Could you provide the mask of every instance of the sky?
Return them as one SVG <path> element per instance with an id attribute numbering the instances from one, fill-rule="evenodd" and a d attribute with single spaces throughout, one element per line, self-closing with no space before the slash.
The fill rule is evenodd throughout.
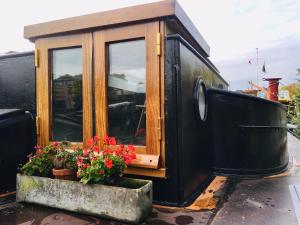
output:
<path id="1" fill-rule="evenodd" d="M 266 86 L 266 83 L 261 81 L 263 77 L 282 77 L 282 84 L 287 84 L 295 82 L 297 70 L 300 66 L 300 0 L 185 0 L 177 0 L 210 46 L 211 50 L 210 59 L 217 67 L 222 75 L 230 84 L 230 90 L 246 89 L 250 80 Z M 2 2 L 0 10 L 0 27 L 1 31 L 0 53 L 11 51 L 26 51 L 34 49 L 34 45 L 23 38 L 23 27 L 27 25 L 75 16 L 133 5 L 154 2 L 154 0 L 115 0 L 111 1 L 103 0 L 54 0 L 48 1 L 28 0 L 24 1 L 16 0 Z M 261 71 L 263 63 L 266 68 L 266 74 Z M 258 67 L 256 61 L 258 47 Z"/>

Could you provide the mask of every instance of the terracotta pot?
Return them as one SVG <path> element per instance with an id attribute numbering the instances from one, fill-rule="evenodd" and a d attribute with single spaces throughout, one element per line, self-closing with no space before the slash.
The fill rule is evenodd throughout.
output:
<path id="1" fill-rule="evenodd" d="M 70 180 L 75 180 L 77 179 L 76 175 L 76 171 L 69 169 L 52 169 L 53 176 L 57 179 Z"/>

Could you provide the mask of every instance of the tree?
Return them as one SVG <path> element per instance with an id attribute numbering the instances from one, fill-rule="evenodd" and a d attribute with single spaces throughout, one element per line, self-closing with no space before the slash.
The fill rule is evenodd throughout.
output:
<path id="1" fill-rule="evenodd" d="M 298 83 L 297 90 L 296 88 L 296 93 L 292 100 L 292 104 L 290 104 L 294 106 L 293 113 L 292 111 L 290 115 L 291 117 L 291 122 L 296 125 L 299 126 L 293 131 L 297 134 L 296 135 L 300 136 L 300 79 L 297 79 Z M 298 68 L 297 71 L 298 72 L 297 75 L 300 76 L 300 68 Z"/>

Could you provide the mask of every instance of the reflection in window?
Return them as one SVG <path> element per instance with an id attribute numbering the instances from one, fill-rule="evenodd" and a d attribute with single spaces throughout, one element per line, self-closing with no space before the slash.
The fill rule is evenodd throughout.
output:
<path id="1" fill-rule="evenodd" d="M 76 142 L 82 142 L 83 123 L 82 120 L 82 48 L 72 48 L 70 49 L 64 49 L 52 50 L 52 115 L 52 140 L 57 141 L 66 140 Z"/>
<path id="2" fill-rule="evenodd" d="M 146 101 L 146 77 L 145 40 L 137 40 L 133 41 L 109 44 L 109 64 L 108 87 L 108 105 L 109 111 L 108 115 L 109 131 L 109 136 L 114 136 L 118 139 L 119 143 L 141 145 L 146 145 L 146 107 L 145 109 Z"/>

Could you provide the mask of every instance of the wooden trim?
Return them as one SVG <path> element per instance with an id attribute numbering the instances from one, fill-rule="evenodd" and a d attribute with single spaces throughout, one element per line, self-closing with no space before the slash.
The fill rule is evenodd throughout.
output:
<path id="1" fill-rule="evenodd" d="M 175 11 L 175 4 L 173 0 L 167 0 L 153 3 L 134 6 L 118 9 L 95 13 L 87 15 L 80 16 L 64 19 L 27 26 L 24 27 L 24 37 L 27 39 L 35 39 L 38 37 L 55 34 L 62 33 L 78 31 L 85 29 L 97 28 L 105 26 L 109 26 L 114 25 L 132 22 L 143 21 L 151 19 L 174 15 Z"/>
<path id="2" fill-rule="evenodd" d="M 49 90 L 49 85 L 48 56 L 48 52 L 44 41 L 40 40 L 39 39 L 36 43 L 36 49 L 39 49 L 39 54 L 40 60 L 39 67 L 36 68 L 36 99 L 37 115 L 40 119 L 39 120 L 40 130 L 39 134 L 37 138 L 37 143 L 40 145 L 45 145 L 48 143 L 49 131 L 49 94 L 48 96 Z"/>
<path id="3" fill-rule="evenodd" d="M 92 36 L 90 32 L 78 35 L 72 35 L 59 37 L 39 39 L 36 43 L 36 48 L 39 49 L 40 55 L 40 64 L 36 71 L 36 78 L 37 112 L 37 116 L 40 117 L 40 135 L 38 135 L 38 144 L 43 146 L 50 144 L 51 116 L 51 70 L 49 50 L 52 49 L 82 46 L 82 61 L 83 103 L 83 142 L 85 143 L 88 137 L 91 137 L 93 132 L 92 111 Z"/>
<path id="4" fill-rule="evenodd" d="M 155 169 L 139 168 L 129 167 L 123 172 L 126 174 L 136 175 L 141 176 L 153 177 L 162 178 L 167 178 L 166 174 L 166 170 L 165 168 Z"/>
<path id="5" fill-rule="evenodd" d="M 158 169 L 159 165 L 159 155 L 154 155 L 136 154 L 136 159 L 131 162 L 130 165 L 132 167 L 140 167 L 145 168 Z"/>
<path id="6" fill-rule="evenodd" d="M 146 34 L 145 28 L 145 24 L 134 24 L 136 25 L 122 26 L 124 27 L 106 29 L 105 32 L 105 42 L 114 42 L 116 41 L 133 39 L 144 38 Z"/>
<path id="7" fill-rule="evenodd" d="M 147 154 L 146 150 L 146 146 L 134 146 L 135 148 L 135 152 L 136 154 L 145 155 Z M 118 148 L 120 146 L 118 145 L 114 145 L 116 146 L 110 145 L 107 147 L 114 149 Z M 104 147 L 105 149 L 104 145 L 100 144 L 99 146 Z"/>
<path id="8" fill-rule="evenodd" d="M 106 67 L 107 69 L 106 60 L 106 48 L 104 44 L 105 40 L 105 31 L 97 31 L 99 32 L 94 32 L 93 36 L 94 44 L 94 88 L 95 110 L 95 123 L 96 132 L 100 137 L 104 137 L 108 132 L 108 128 L 107 95 L 107 84 Z M 99 143 L 101 148 L 104 148 L 104 143 Z"/>
<path id="9" fill-rule="evenodd" d="M 159 22 L 155 22 L 146 24 L 146 33 L 145 37 L 146 41 L 146 56 L 147 60 L 146 69 L 146 122 L 147 135 L 146 137 L 147 149 L 147 154 L 160 155 L 160 142 L 159 131 L 160 105 L 160 72 L 159 66 L 160 64 L 160 58 L 157 54 L 156 49 L 157 33 L 159 33 Z"/>
<path id="10" fill-rule="evenodd" d="M 161 103 L 160 107 L 161 127 L 161 167 L 165 167 L 165 112 L 164 107 L 165 107 L 164 103 L 165 95 L 164 90 L 165 90 L 164 86 L 165 82 L 164 60 L 165 60 L 165 23 L 164 21 L 160 21 L 160 31 L 162 40 L 161 41 L 161 48 L 160 67 L 160 105 Z"/>
<path id="11" fill-rule="evenodd" d="M 93 121 L 92 104 L 93 106 L 92 99 L 92 64 L 93 42 L 92 34 L 88 33 L 82 35 L 82 43 L 83 41 L 82 48 L 83 55 L 82 60 L 82 70 L 83 75 L 82 78 L 82 82 L 83 94 L 82 92 L 83 100 L 82 98 L 83 104 L 83 145 L 85 148 L 88 138 L 89 138 L 93 136 Z"/>

